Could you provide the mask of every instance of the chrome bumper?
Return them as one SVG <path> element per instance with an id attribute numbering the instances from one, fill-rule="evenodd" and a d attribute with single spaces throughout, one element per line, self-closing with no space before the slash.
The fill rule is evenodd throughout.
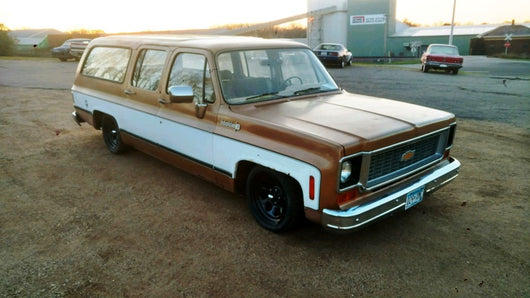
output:
<path id="1" fill-rule="evenodd" d="M 455 68 L 459 69 L 463 67 L 463 65 L 462 64 L 458 64 L 446 62 L 429 61 L 431 62 L 429 62 L 424 63 L 428 66 L 432 68 L 444 69 L 449 68 Z"/>
<path id="2" fill-rule="evenodd" d="M 73 114 L 71 114 L 74 121 L 80 126 L 81 126 L 81 123 L 84 122 L 81 118 L 80 120 L 80 118 L 75 111 L 73 112 L 71 113 Z"/>
<path id="3" fill-rule="evenodd" d="M 422 187 L 425 187 L 425 194 L 431 193 L 456 178 L 459 173 L 460 163 L 457 159 L 449 158 L 449 160 L 443 162 L 423 175 L 414 182 L 394 192 L 381 197 L 368 203 L 356 206 L 346 210 L 336 210 L 324 209 L 322 216 L 322 225 L 326 228 L 338 230 L 354 230 L 362 227 L 376 220 L 399 211 L 405 211 L 406 198 L 409 193 Z"/>

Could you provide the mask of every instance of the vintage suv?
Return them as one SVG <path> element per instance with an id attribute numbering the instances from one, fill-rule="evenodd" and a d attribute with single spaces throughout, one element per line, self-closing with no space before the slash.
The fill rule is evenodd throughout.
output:
<path id="1" fill-rule="evenodd" d="M 408 209 L 421 201 L 427 195 L 458 176 L 460 163 L 449 155 L 455 133 L 455 115 L 446 112 L 396 101 L 348 93 L 340 89 L 311 50 L 305 45 L 295 42 L 246 37 L 170 36 L 112 36 L 93 40 L 86 50 L 78 67 L 72 91 L 75 111 L 71 114 L 77 123 L 85 122 L 102 131 L 104 141 L 111 153 L 121 153 L 128 147 L 133 147 L 211 182 L 227 190 L 244 194 L 253 217 L 264 228 L 277 232 L 286 230 L 301 222 L 304 217 L 329 229 L 355 230 L 387 215 Z"/>

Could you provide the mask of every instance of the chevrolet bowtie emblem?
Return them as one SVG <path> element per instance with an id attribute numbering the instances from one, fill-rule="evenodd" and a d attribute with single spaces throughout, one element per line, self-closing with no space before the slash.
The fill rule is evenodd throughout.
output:
<path id="1" fill-rule="evenodd" d="M 406 152 L 401 155 L 401 160 L 402 162 L 406 162 L 410 160 L 414 157 L 415 153 L 415 150 L 410 150 Z"/>

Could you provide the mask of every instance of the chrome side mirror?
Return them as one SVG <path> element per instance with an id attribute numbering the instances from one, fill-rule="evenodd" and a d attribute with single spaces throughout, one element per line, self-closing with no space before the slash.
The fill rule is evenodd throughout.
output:
<path id="1" fill-rule="evenodd" d="M 169 95 L 169 99 L 171 103 L 189 103 L 193 102 L 194 96 L 193 90 L 191 86 L 182 85 L 180 86 L 173 86 L 169 87 L 168 91 Z"/>

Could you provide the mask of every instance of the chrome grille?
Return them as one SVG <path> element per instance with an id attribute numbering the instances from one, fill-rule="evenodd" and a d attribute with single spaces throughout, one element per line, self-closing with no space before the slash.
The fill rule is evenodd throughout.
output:
<path id="1" fill-rule="evenodd" d="M 372 153 L 368 177 L 366 187 L 372 187 L 406 174 L 440 159 L 443 153 L 444 146 L 443 142 L 447 137 L 443 131 L 432 135 L 417 139 L 377 152 Z"/>

